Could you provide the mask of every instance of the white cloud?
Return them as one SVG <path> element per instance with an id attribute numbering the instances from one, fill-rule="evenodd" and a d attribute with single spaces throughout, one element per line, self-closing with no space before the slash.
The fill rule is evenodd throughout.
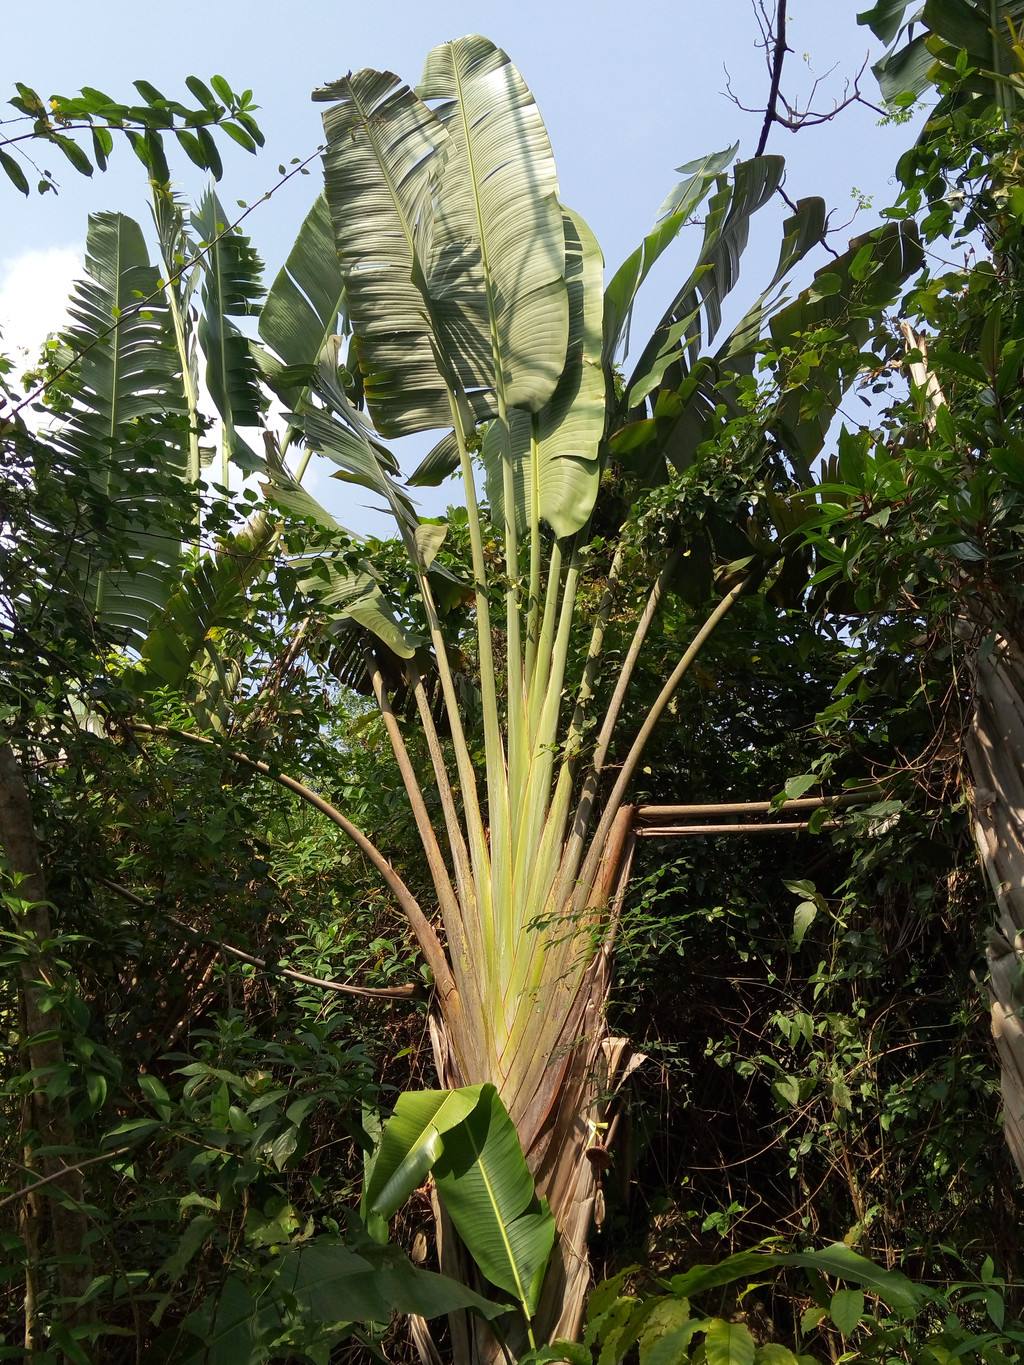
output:
<path id="1" fill-rule="evenodd" d="M 32 362 L 46 337 L 66 322 L 67 304 L 73 281 L 82 272 L 82 252 L 73 246 L 30 250 L 0 262 L 0 346 L 15 362 L 16 368 L 22 362 Z"/>

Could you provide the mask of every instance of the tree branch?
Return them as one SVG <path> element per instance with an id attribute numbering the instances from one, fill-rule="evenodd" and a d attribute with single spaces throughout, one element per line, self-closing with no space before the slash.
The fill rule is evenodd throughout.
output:
<path id="1" fill-rule="evenodd" d="M 653 730 L 683 678 L 707 641 L 746 588 L 748 580 L 744 579 L 734 586 L 721 600 L 701 627 L 675 667 L 649 711 L 623 763 L 591 842 L 577 885 L 575 900 L 577 910 L 582 909 L 589 897 L 600 858 L 614 821 Z"/>
<path id="2" fill-rule="evenodd" d="M 814 109 L 813 105 L 820 86 L 835 70 L 834 66 L 821 76 L 816 76 L 801 108 L 799 103 L 790 102 L 782 89 L 782 77 L 786 54 L 792 51 L 787 42 L 787 0 L 776 0 L 775 14 L 769 15 L 764 0 L 754 0 L 754 10 L 761 36 L 756 45 L 764 50 L 770 90 L 764 107 L 746 106 L 734 93 L 727 67 L 725 95 L 742 111 L 764 116 L 754 155 L 764 154 L 773 124 L 793 132 L 830 122 L 852 105 L 860 104 L 883 117 L 886 111 L 865 98 L 859 85 L 870 61 L 870 54 L 866 55 L 856 75 L 845 80 L 841 97 L 833 100 L 831 109 Z"/>
<path id="3" fill-rule="evenodd" d="M 459 1012 L 459 998 L 456 984 L 443 948 L 435 932 L 409 888 L 380 851 L 364 833 L 323 797 L 288 774 L 274 769 L 268 764 L 237 751 L 226 749 L 213 739 L 171 727 L 136 724 L 131 727 L 136 734 L 149 733 L 217 749 L 230 758 L 278 782 L 318 810 L 345 832 L 375 868 L 395 896 L 413 932 L 422 953 L 433 973 L 439 994 L 449 1012 Z"/>
<path id="4" fill-rule="evenodd" d="M 154 909 L 189 938 L 213 947 L 219 951 L 255 967 L 268 975 L 284 977 L 305 984 L 336 992 L 377 999 L 423 999 L 424 991 L 415 983 L 392 987 L 369 987 L 323 979 L 271 963 L 242 949 L 196 930 L 156 904 L 105 878 L 98 878 L 102 884 L 138 907 Z"/>
<path id="5" fill-rule="evenodd" d="M 754 156 L 761 156 L 765 150 L 773 122 L 776 121 L 782 72 L 787 48 L 787 0 L 778 0 L 774 23 L 774 44 L 771 65 L 771 76 L 768 100 L 764 113 L 764 120 Z"/>
<path id="6" fill-rule="evenodd" d="M 83 1169 L 101 1162 L 112 1160 L 129 1152 L 132 1147 L 126 1146 L 84 1160 L 80 1162 L 63 1166 L 20 1190 L 16 1191 L 0 1200 L 0 1210 L 19 1200 L 30 1196 L 41 1187 L 62 1179 L 70 1173 L 79 1172 Z"/>

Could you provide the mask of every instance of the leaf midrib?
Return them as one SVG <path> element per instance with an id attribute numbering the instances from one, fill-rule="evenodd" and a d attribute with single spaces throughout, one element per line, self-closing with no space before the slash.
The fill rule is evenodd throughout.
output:
<path id="1" fill-rule="evenodd" d="M 518 1266 L 506 1230 L 506 1224 L 492 1186 L 483 1157 L 483 1149 L 477 1145 L 475 1136 L 470 1130 L 467 1135 L 485 1191 L 499 1229 L 506 1256 L 514 1278 L 516 1294 L 528 1322 L 531 1318 L 526 1294 L 523 1287 Z"/>
<path id="2" fill-rule="evenodd" d="M 111 483 L 113 475 L 113 460 L 112 455 L 117 425 L 119 383 L 123 311 L 121 307 L 121 247 L 123 218 L 119 213 L 116 220 L 115 279 L 112 297 L 112 307 L 118 310 L 112 336 L 110 408 L 108 426 L 109 449 L 105 463 L 106 471 L 103 486 L 105 499 L 110 500 Z M 98 616 L 102 608 L 107 575 L 105 569 L 98 572 L 94 609 Z"/>

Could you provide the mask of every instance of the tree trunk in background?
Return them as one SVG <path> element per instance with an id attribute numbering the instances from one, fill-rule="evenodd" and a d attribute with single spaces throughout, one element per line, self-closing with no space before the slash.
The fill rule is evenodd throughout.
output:
<path id="1" fill-rule="evenodd" d="M 990 929 L 987 953 L 989 963 L 992 1030 L 1001 1065 L 1001 1083 L 1006 1141 L 1020 1172 L 1024 1176 L 1024 910 L 1024 648 L 1017 632 L 996 630 L 975 651 L 973 662 L 974 712 L 965 743 L 970 789 L 973 832 L 980 858 L 996 900 L 996 924 Z"/>
<path id="2" fill-rule="evenodd" d="M 987 950 L 992 1031 L 1000 1061 L 1004 1135 L 1018 1169 L 1024 1177 L 1024 650 L 1020 628 L 1004 624 L 1015 617 L 996 602 L 969 604 L 960 623 L 969 649 L 974 710 L 964 740 L 965 778 L 972 815 L 972 831 L 980 860 L 996 899 L 996 923 L 989 929 Z M 928 367 L 928 340 L 904 321 L 899 324 L 909 351 L 918 351 L 922 358 L 909 364 L 912 380 L 928 398 L 927 430 L 935 431 L 937 409 L 946 406 L 946 398 L 934 373 Z"/>
<path id="3" fill-rule="evenodd" d="M 42 1011 L 44 993 L 58 983 L 40 946 L 53 936 L 45 880 L 40 862 L 28 791 L 19 765 L 8 742 L 0 746 L 0 846 L 6 856 L 7 871 L 19 881 L 13 894 L 30 905 L 16 920 L 15 928 L 37 944 L 36 953 L 21 962 L 21 1008 L 28 1064 L 37 1075 L 26 1113 L 26 1127 L 35 1132 L 35 1146 L 60 1149 L 61 1155 L 40 1156 L 27 1163 L 42 1175 L 50 1175 L 74 1158 L 74 1130 L 65 1096 L 50 1098 L 45 1094 L 46 1076 L 65 1064 L 64 1048 L 60 1038 L 45 1037 L 55 1026 L 55 1014 Z M 84 1242 L 88 1223 L 83 1208 L 83 1181 L 81 1172 L 73 1169 L 54 1182 L 47 1192 L 30 1196 L 21 1220 L 31 1260 L 33 1249 L 48 1250 L 57 1262 L 57 1286 L 62 1299 L 80 1296 L 89 1282 L 90 1270 Z M 26 1340 L 35 1343 L 36 1296 L 39 1284 L 38 1266 L 31 1265 L 26 1288 Z M 45 1216 L 48 1228 L 39 1227 Z"/>

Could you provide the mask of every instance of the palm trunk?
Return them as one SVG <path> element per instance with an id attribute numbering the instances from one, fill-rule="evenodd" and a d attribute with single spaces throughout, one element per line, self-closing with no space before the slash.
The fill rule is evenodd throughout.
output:
<path id="1" fill-rule="evenodd" d="M 1019 1171 L 1024 1175 L 1024 970 L 1024 646 L 1017 632 L 1007 629 L 991 634 L 992 648 L 975 648 L 973 661 L 974 709 L 965 744 L 973 832 L 980 859 L 995 898 L 996 920 L 989 932 L 988 953 L 992 1030 L 1000 1062 L 1004 1134 Z"/>
<path id="2" fill-rule="evenodd" d="M 538 1195 L 548 1201 L 556 1224 L 557 1237 L 533 1326 L 539 1343 L 578 1337 L 591 1273 L 587 1244 L 593 1222 L 600 1167 L 605 1148 L 599 1139 L 620 1086 L 642 1058 L 628 1059 L 628 1041 L 609 1036 L 606 1015 L 610 987 L 614 934 L 633 860 L 633 806 L 622 806 L 614 823 L 591 897 L 589 916 L 601 918 L 602 941 L 570 998 L 559 1005 L 545 996 L 545 1008 L 562 1008 L 562 1024 L 558 1044 L 549 1056 L 537 1059 L 512 1090 L 506 1074 L 464 1075 L 456 1063 L 444 1020 L 431 1019 L 431 1037 L 438 1080 L 446 1088 L 489 1081 L 495 1085 L 517 1127 L 526 1158 L 535 1177 Z M 498 1340 L 486 1322 L 460 1313 L 451 1322 L 454 1365 L 506 1365 L 526 1348 L 526 1338 Z M 441 1271 L 470 1284 L 475 1272 L 436 1200 L 435 1221 Z"/>
<path id="3" fill-rule="evenodd" d="M 10 744 L 0 745 L 0 844 L 6 856 L 7 870 L 17 881 L 14 894 L 26 905 L 15 926 L 33 944 L 34 952 L 20 963 L 21 1004 L 27 1060 L 35 1076 L 25 1126 L 34 1132 L 36 1144 L 62 1154 L 26 1162 L 45 1176 L 67 1163 L 76 1143 L 67 1097 L 46 1095 L 47 1077 L 63 1068 L 65 1061 L 62 1040 L 52 1035 L 54 1015 L 43 1010 L 44 995 L 57 984 L 56 976 L 46 957 L 44 945 L 53 937 L 45 880 L 39 856 L 28 791 Z M 28 1234 L 29 1267 L 25 1294 L 26 1342 L 35 1342 L 39 1269 L 34 1252 L 42 1245 L 41 1224 L 45 1212 L 51 1252 L 57 1263 L 57 1286 L 63 1300 L 78 1298 L 90 1280 L 90 1269 L 84 1249 L 87 1226 L 82 1174 L 70 1169 L 52 1184 L 63 1197 L 46 1199 L 30 1194 L 22 1222 Z"/>

